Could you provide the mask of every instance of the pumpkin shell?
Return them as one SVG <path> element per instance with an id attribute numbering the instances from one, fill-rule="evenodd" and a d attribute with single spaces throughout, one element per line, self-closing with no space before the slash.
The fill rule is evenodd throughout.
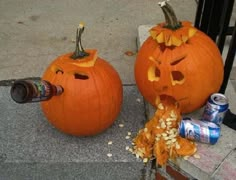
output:
<path id="1" fill-rule="evenodd" d="M 139 90 L 146 100 L 154 106 L 157 96 L 166 95 L 174 97 L 179 102 L 182 113 L 189 113 L 203 106 L 210 94 L 218 92 L 223 80 L 223 63 L 221 55 L 215 43 L 206 35 L 202 31 L 197 31 L 193 37 L 189 38 L 186 42 L 179 46 L 165 46 L 165 44 L 159 44 L 152 36 L 148 37 L 141 47 L 138 53 L 135 65 L 135 79 Z M 173 72 L 178 72 L 173 79 Z"/>
<path id="2" fill-rule="evenodd" d="M 74 60 L 70 58 L 72 53 L 63 55 L 54 60 L 47 68 L 42 78 L 43 79 L 48 81 L 55 85 L 61 85 L 65 91 L 60 96 L 54 96 L 48 101 L 41 102 L 42 109 L 46 117 L 53 126 L 65 133 L 78 136 L 88 136 L 97 134 L 103 131 L 113 124 L 121 109 L 123 95 L 122 84 L 119 75 L 109 63 L 98 57 L 96 57 L 94 51 L 87 50 L 92 54 L 82 60 Z"/>

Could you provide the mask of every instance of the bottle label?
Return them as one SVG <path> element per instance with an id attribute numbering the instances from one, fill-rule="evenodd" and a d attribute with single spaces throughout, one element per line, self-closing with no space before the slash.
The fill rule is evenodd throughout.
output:
<path id="1" fill-rule="evenodd" d="M 33 82 L 33 86 L 35 94 L 34 95 L 32 99 L 30 100 L 33 102 L 43 101 L 49 99 L 50 95 L 51 95 L 51 91 L 50 86 L 46 81 L 38 80 L 34 81 Z"/>

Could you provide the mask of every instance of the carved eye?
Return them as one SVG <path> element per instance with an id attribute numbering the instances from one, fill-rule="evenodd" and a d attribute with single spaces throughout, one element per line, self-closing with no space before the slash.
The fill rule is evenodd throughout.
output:
<path id="1" fill-rule="evenodd" d="M 76 79 L 85 80 L 89 79 L 89 76 L 87 74 L 80 72 L 74 72 L 74 78 Z"/>
<path id="2" fill-rule="evenodd" d="M 161 74 L 160 69 L 155 66 L 150 66 L 147 73 L 148 73 L 148 80 L 151 81 L 159 81 L 160 77 Z"/>
<path id="3" fill-rule="evenodd" d="M 51 67 L 51 71 L 57 74 L 64 74 L 64 71 L 62 70 L 63 69 L 58 66 L 54 65 L 52 66 Z"/>
<path id="4" fill-rule="evenodd" d="M 183 84 L 185 80 L 184 74 L 182 72 L 178 71 L 174 70 L 176 71 L 171 71 L 171 81 L 173 86 L 177 84 Z M 177 65 L 183 61 L 186 57 L 188 55 L 180 55 L 182 56 L 177 57 L 171 61 L 170 65 L 173 66 Z"/>
<path id="5" fill-rule="evenodd" d="M 64 73 L 63 70 L 57 69 L 55 73 L 57 74 L 61 73 L 62 75 Z"/>
<path id="6" fill-rule="evenodd" d="M 172 71 L 171 73 L 171 77 L 172 85 L 181 84 L 183 84 L 185 80 L 185 78 L 183 74 L 184 73 L 182 73 L 179 71 Z"/>

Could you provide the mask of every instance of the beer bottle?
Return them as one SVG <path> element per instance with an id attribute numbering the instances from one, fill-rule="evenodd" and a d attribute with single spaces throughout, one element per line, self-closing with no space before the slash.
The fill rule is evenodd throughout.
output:
<path id="1" fill-rule="evenodd" d="M 12 86 L 10 91 L 11 97 L 15 102 L 20 103 L 36 102 L 48 100 L 55 96 L 59 95 L 63 93 L 63 88 L 59 85 L 54 85 L 49 82 L 45 80 L 16 80 Z"/>

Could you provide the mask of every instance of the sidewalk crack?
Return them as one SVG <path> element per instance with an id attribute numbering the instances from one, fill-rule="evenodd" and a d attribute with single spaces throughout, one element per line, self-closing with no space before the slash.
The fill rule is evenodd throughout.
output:
<path id="1" fill-rule="evenodd" d="M 225 157 L 222 161 L 216 168 L 214 172 L 212 173 L 211 178 L 213 178 L 216 174 L 218 171 L 222 166 L 226 159 L 235 151 L 236 151 L 236 147 L 234 147 Z"/>

